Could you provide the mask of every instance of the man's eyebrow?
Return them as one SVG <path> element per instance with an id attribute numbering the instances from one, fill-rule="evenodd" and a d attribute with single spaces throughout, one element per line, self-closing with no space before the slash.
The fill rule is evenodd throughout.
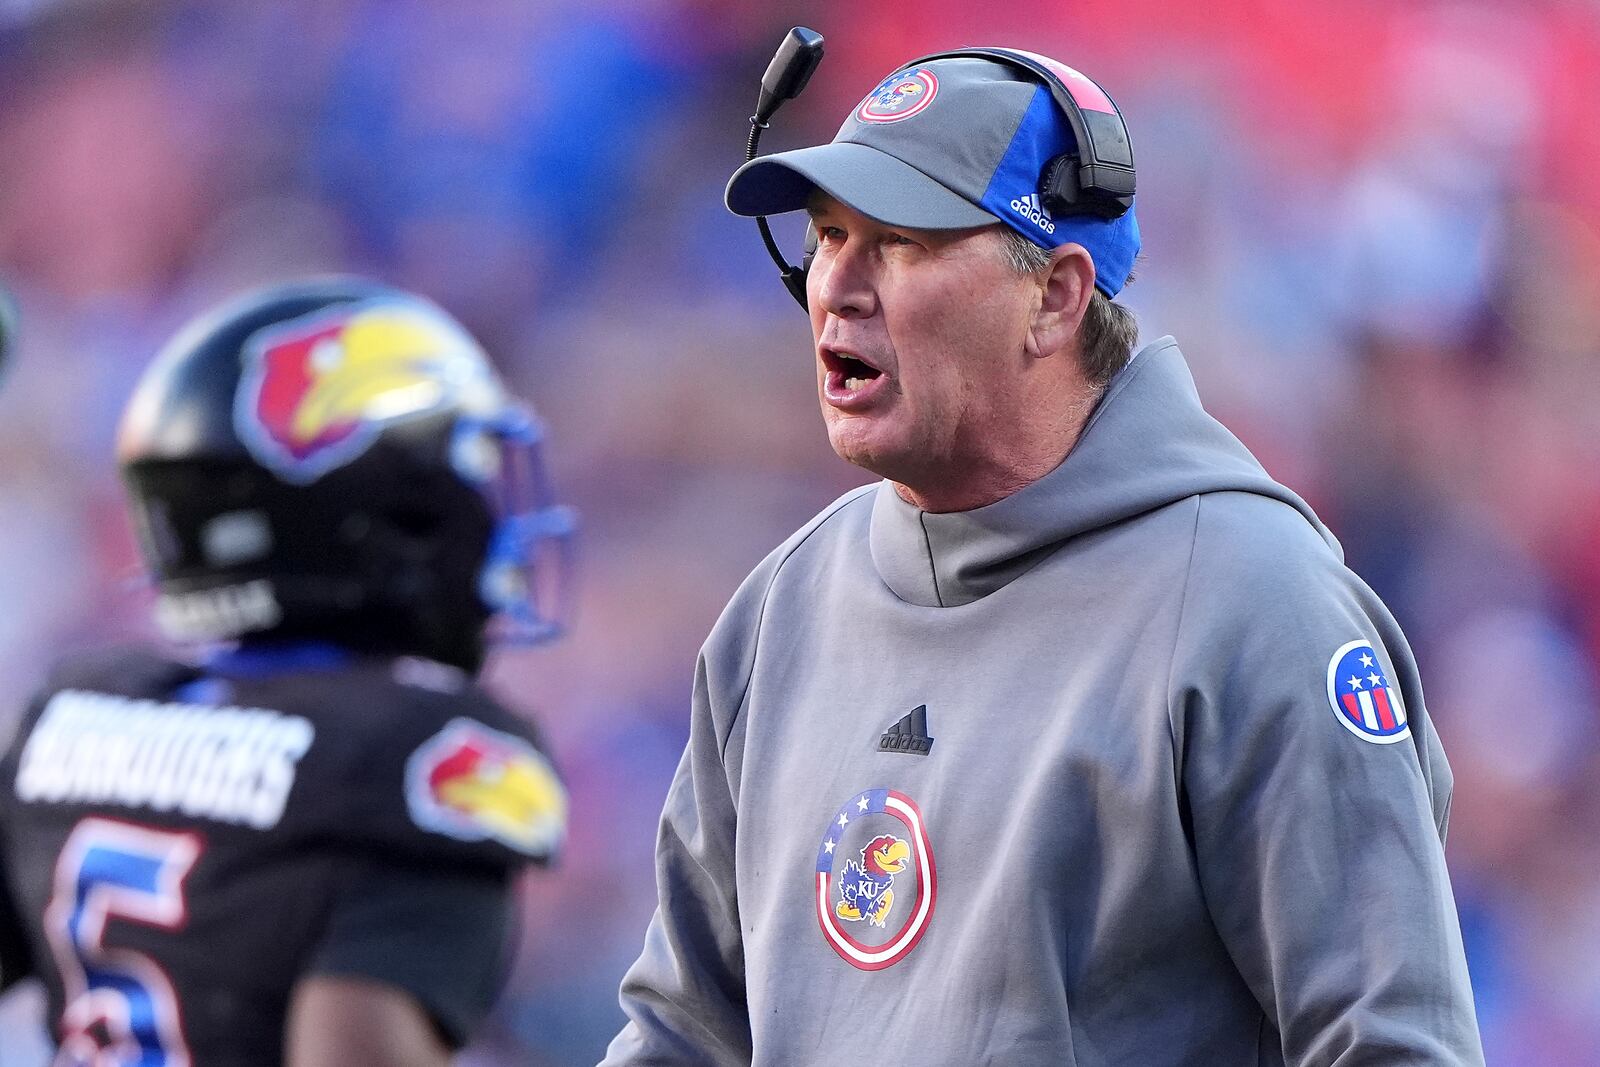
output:
<path id="1" fill-rule="evenodd" d="M 807 199 L 804 209 L 807 214 L 814 218 L 819 215 L 828 214 L 836 210 L 840 206 L 837 202 L 819 190 L 814 190 Z"/>

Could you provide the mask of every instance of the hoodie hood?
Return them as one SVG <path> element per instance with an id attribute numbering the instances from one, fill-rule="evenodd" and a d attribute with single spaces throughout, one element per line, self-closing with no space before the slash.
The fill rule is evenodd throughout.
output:
<path id="1" fill-rule="evenodd" d="M 901 600 L 926 607 L 954 607 L 976 601 L 1015 580 L 1068 540 L 1203 493 L 1246 492 L 1275 499 L 1295 509 L 1343 560 L 1337 540 L 1302 498 L 1270 477 L 1258 461 L 1233 434 L 1204 410 L 1185 360 L 1173 338 L 1165 336 L 1142 349 L 1112 381 L 1070 454 L 1055 470 L 1013 494 L 988 506 L 964 512 L 929 514 L 902 500 L 888 480 L 878 486 L 871 520 L 870 551 L 878 574 Z"/>

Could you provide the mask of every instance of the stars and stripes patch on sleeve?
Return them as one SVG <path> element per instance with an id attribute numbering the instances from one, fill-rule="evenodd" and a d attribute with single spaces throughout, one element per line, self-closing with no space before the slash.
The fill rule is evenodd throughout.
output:
<path id="1" fill-rule="evenodd" d="M 1365 640 L 1356 640 L 1341 646 L 1330 659 L 1327 675 L 1327 693 L 1332 709 L 1342 726 L 1364 740 L 1379 744 L 1390 744 L 1409 738 L 1410 731 L 1404 706 L 1398 691 L 1391 683 L 1373 645 Z"/>

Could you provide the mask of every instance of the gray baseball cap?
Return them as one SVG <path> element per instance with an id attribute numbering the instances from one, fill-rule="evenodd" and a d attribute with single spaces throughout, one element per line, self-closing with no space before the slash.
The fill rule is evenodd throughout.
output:
<path id="1" fill-rule="evenodd" d="M 976 228 L 1002 222 L 1045 249 L 1072 241 L 1085 246 L 1095 263 L 1098 287 L 1113 297 L 1126 281 L 1139 248 L 1138 226 L 1132 209 L 1117 219 L 1075 215 L 1054 219 L 1040 201 L 1039 184 L 1047 162 L 1076 148 L 1075 135 L 1048 88 L 1009 65 L 980 58 L 954 56 L 896 70 L 867 95 L 846 119 L 832 143 L 759 157 L 738 168 L 727 186 L 725 201 L 731 212 L 749 217 L 803 210 L 815 189 L 886 225 L 929 230 Z"/>

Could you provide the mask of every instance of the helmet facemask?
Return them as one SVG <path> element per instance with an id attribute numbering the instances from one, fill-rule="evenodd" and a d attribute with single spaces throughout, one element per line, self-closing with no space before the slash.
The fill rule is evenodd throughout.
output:
<path id="1" fill-rule="evenodd" d="M 543 426 L 526 410 L 509 406 L 490 418 L 464 417 L 458 421 L 452 442 L 452 463 L 463 478 L 480 489 L 496 522 L 478 579 L 479 595 L 491 612 L 488 634 L 491 643 L 534 645 L 554 640 L 564 634 L 570 614 L 576 516 L 571 508 L 556 503 L 542 458 Z"/>

